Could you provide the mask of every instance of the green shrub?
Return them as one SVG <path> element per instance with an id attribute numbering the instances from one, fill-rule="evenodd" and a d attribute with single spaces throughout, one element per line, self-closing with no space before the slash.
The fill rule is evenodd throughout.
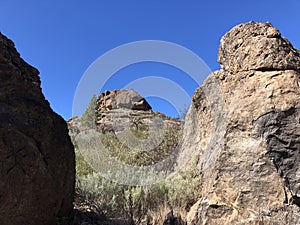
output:
<path id="1" fill-rule="evenodd" d="M 76 171 L 76 177 L 80 177 L 89 175 L 93 173 L 93 169 L 91 167 L 85 160 L 83 156 L 80 152 L 80 151 L 76 149 L 75 151 Z"/>
<path id="2" fill-rule="evenodd" d="M 81 124 L 83 127 L 90 128 L 96 128 L 96 115 L 97 117 L 96 102 L 97 100 L 96 95 L 93 95 L 86 110 L 85 111 L 82 115 L 81 118 Z"/>
<path id="3" fill-rule="evenodd" d="M 137 187 L 121 185 L 108 180 L 92 169 L 85 159 L 85 157 L 90 160 L 92 159 L 98 162 L 97 166 L 103 167 L 107 164 L 98 160 L 103 158 L 103 150 L 111 156 L 127 164 L 135 166 L 145 166 L 154 164 L 160 162 L 168 157 L 175 151 L 182 131 L 175 128 L 169 127 L 160 145 L 151 151 L 145 151 L 141 145 L 141 149 L 131 150 L 125 143 L 121 142 L 114 133 L 102 133 L 95 130 L 87 132 L 83 132 L 76 136 L 78 143 L 75 143 L 75 136 L 71 137 L 76 149 L 76 205 L 82 205 L 90 208 L 94 211 L 103 214 L 110 220 L 119 219 L 129 224 L 141 224 L 151 213 L 151 220 L 156 221 L 161 221 L 162 212 L 165 213 L 167 208 L 174 209 L 176 208 L 186 212 L 200 197 L 200 175 L 197 166 L 198 161 L 195 158 L 188 168 L 165 180 L 151 186 Z M 149 130 L 137 127 L 132 127 L 130 131 L 138 138 L 148 138 L 150 134 Z M 100 141 L 103 149 L 92 149 Z M 155 218 L 155 212 L 159 217 L 161 219 Z M 98 156 L 92 155 L 96 152 Z M 104 167 L 108 170 L 111 168 Z M 106 166 L 114 166 L 108 164 Z"/>
<path id="4" fill-rule="evenodd" d="M 82 202 L 88 206 L 92 206 L 98 211 L 104 214 L 109 218 L 116 215 L 120 216 L 124 216 L 125 212 L 125 201 L 124 188 L 123 186 L 108 180 L 104 178 L 99 174 L 93 173 L 83 177 L 78 177 L 76 181 L 76 188 L 77 196 Z M 77 201 L 77 205 L 81 203 Z"/>
<path id="5" fill-rule="evenodd" d="M 106 215 L 107 218 L 113 219 L 117 216 L 130 224 L 139 224 L 152 212 L 152 219 L 155 220 L 155 216 L 153 216 L 153 212 L 160 214 L 160 211 L 166 208 L 177 208 L 187 212 L 191 206 L 200 198 L 200 175 L 198 169 L 196 168 L 196 164 L 192 164 L 188 169 L 179 173 L 175 176 L 166 180 L 148 187 L 135 187 L 117 184 L 104 178 L 99 174 L 93 173 L 83 177 L 78 177 L 76 182 L 77 198 L 86 205 L 92 205 L 96 212 L 100 212 Z"/>
<path id="6" fill-rule="evenodd" d="M 126 139 L 127 141 L 132 143 L 130 144 L 121 142 L 118 138 L 114 133 L 99 133 L 99 137 L 106 150 L 108 150 L 112 157 L 114 157 L 123 162 L 130 165 L 139 166 L 146 166 L 154 164 L 163 160 L 170 156 L 175 150 L 178 144 L 181 130 L 179 130 L 169 127 L 166 132 L 165 136 L 160 144 L 150 151 L 146 150 L 148 146 L 138 146 L 141 148 L 132 150 L 128 146 L 132 145 L 135 140 Z M 132 128 L 133 133 L 136 137 L 144 139 L 150 135 L 148 130 L 137 130 L 137 128 Z"/>

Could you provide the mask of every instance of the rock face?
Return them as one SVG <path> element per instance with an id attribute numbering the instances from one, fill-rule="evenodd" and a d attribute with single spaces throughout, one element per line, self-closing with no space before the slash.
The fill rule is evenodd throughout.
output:
<path id="1" fill-rule="evenodd" d="M 233 27 L 221 40 L 218 59 L 222 69 L 209 75 L 202 87 L 198 88 L 193 97 L 193 103 L 188 112 L 183 136 L 182 155 L 195 154 L 199 155 L 199 167 L 202 177 L 201 195 L 198 202 L 192 207 L 188 215 L 188 224 L 295 224 L 300 224 L 299 198 L 300 194 L 300 53 L 286 39 L 282 38 L 280 32 L 269 23 L 260 23 L 251 22 Z"/>
<path id="2" fill-rule="evenodd" d="M 68 135 L 67 127 L 65 122 L 62 118 L 52 111 L 49 104 L 45 99 L 41 91 L 39 78 L 37 70 L 29 65 L 21 59 L 19 54 L 16 50 L 12 41 L 0 34 L 0 144 L 0 171 L 1 175 L 0 190 L 0 223 L 7 225 L 51 225 L 55 224 L 57 219 L 67 215 L 72 209 L 75 173 L 74 164 L 74 153 L 73 146 Z"/>
<path id="3" fill-rule="evenodd" d="M 258 71 L 287 70 L 298 70 L 300 66 L 300 58 L 298 50 L 295 49 L 287 39 L 282 38 L 280 32 L 269 23 L 249 23 L 245 24 L 242 24 L 236 27 L 226 34 L 223 37 L 220 42 L 219 55 L 218 60 L 221 65 L 221 68 L 233 74 L 243 71 L 255 70 Z"/>
<path id="4" fill-rule="evenodd" d="M 120 89 L 122 90 L 118 90 L 106 91 L 105 93 L 101 93 L 98 98 L 97 102 L 97 106 L 99 113 L 100 113 L 107 110 L 123 108 L 133 110 L 140 110 L 147 111 L 152 109 L 152 108 L 146 100 L 136 92 L 133 90 L 128 90 Z"/>
<path id="5" fill-rule="evenodd" d="M 171 125 L 180 126 L 180 121 L 168 117 L 160 113 L 154 113 L 150 105 L 143 97 L 133 90 L 126 90 L 122 89 L 118 90 L 107 91 L 99 95 L 96 106 L 97 108 L 97 119 L 96 117 L 97 127 L 103 132 L 116 132 L 121 131 L 133 125 L 136 126 L 155 126 L 161 123 L 166 123 L 167 125 Z"/>

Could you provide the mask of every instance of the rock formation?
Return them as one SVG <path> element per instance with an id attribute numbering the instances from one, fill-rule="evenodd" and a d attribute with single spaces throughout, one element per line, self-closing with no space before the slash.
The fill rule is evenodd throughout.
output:
<path id="1" fill-rule="evenodd" d="M 161 161 L 165 159 L 174 160 L 173 155 L 177 148 L 182 128 L 182 121 L 179 119 L 175 119 L 158 112 L 153 112 L 149 103 L 143 97 L 133 90 L 113 90 L 102 93 L 96 98 L 92 98 L 89 105 L 84 113 L 79 117 L 75 116 L 68 120 L 68 126 L 75 148 L 83 155 L 85 159 L 93 168 L 96 171 L 103 168 L 106 162 L 102 163 L 101 166 L 97 165 L 93 165 L 94 151 L 87 151 L 91 148 L 88 148 L 91 138 L 98 141 L 98 147 L 92 145 L 98 153 L 109 155 L 115 158 L 121 158 L 121 161 L 129 165 L 148 166 Z M 171 168 L 164 168 L 165 171 Z M 166 164 L 158 164 L 163 166 Z"/>
<path id="2" fill-rule="evenodd" d="M 40 85 L 39 72 L 24 61 L 16 50 L 12 41 L 0 33 L 0 151 L 0 171 L 1 175 L 0 190 L 0 223 L 4 225 L 55 225 L 58 218 L 66 216 L 73 208 L 72 203 L 73 201 L 75 172 L 74 165 L 74 153 L 73 146 L 68 135 L 67 127 L 65 122 L 62 118 L 52 111 L 49 104 L 45 99 L 41 91 Z"/>
<path id="3" fill-rule="evenodd" d="M 158 123 L 157 125 L 162 122 L 169 126 L 169 125 L 173 125 L 180 126 L 180 121 L 168 117 L 160 113 L 154 113 L 149 103 L 141 96 L 133 90 L 126 90 L 122 89 L 120 90 L 116 90 L 108 91 L 100 94 L 97 100 L 97 116 L 96 120 L 97 126 L 103 132 L 111 131 L 116 132 L 124 130 L 126 127 L 134 125 L 134 126 L 145 127 L 155 125 L 154 123 Z M 156 120 L 159 118 L 161 120 Z"/>
<path id="4" fill-rule="evenodd" d="M 104 111 L 113 109 L 124 108 L 122 109 L 138 110 L 147 111 L 152 109 L 152 108 L 146 100 L 136 92 L 134 90 L 130 90 L 120 89 L 122 90 L 118 90 L 106 91 L 105 93 L 101 93 L 98 98 L 97 103 L 97 107 L 100 114 Z"/>
<path id="5" fill-rule="evenodd" d="M 193 103 L 188 112 L 183 136 L 182 155 L 195 154 L 199 155 L 199 167 L 202 177 L 201 195 L 198 202 L 192 207 L 188 215 L 188 224 L 209 224 L 213 225 L 236 224 L 300 224 L 299 200 L 300 194 L 300 52 L 293 47 L 289 41 L 281 37 L 280 32 L 269 23 L 262 23 L 250 22 L 235 27 L 221 38 L 218 61 L 221 65 L 221 69 L 210 74 L 201 87 L 197 89 L 193 97 Z"/>

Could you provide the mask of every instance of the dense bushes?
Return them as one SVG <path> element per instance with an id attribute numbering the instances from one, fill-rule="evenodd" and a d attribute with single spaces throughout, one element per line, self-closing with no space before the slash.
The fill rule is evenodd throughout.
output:
<path id="1" fill-rule="evenodd" d="M 102 176 L 101 171 L 97 169 L 99 166 L 106 171 L 113 170 L 106 161 L 105 154 L 123 163 L 137 168 L 150 166 L 162 161 L 171 156 L 176 150 L 182 130 L 177 127 L 168 127 L 160 144 L 150 151 L 144 150 L 144 146 L 140 146 L 136 149 L 132 150 L 112 132 L 102 133 L 93 129 L 89 131 L 85 130 L 79 134 L 71 134 L 76 150 L 76 199 L 75 204 L 77 208 L 91 211 L 103 215 L 110 224 L 129 224 L 163 224 L 167 214 L 171 212 L 174 217 L 181 217 L 184 222 L 185 215 L 189 208 L 199 199 L 200 191 L 200 177 L 196 158 L 188 167 L 172 176 L 157 183 L 145 186 L 130 186 L 118 184 Z M 146 127 L 131 126 L 129 130 L 139 139 L 147 139 L 151 134 Z M 99 162 L 93 164 L 90 160 Z M 126 141 L 131 142 L 128 138 Z"/>
<path id="2" fill-rule="evenodd" d="M 76 184 L 77 200 L 78 205 L 82 204 L 89 207 L 96 212 L 104 214 L 109 221 L 120 220 L 129 224 L 145 224 L 147 220 L 152 224 L 162 224 L 168 212 L 172 209 L 179 214 L 183 219 L 185 216 L 185 212 L 198 200 L 200 193 L 200 175 L 196 166 L 196 160 L 190 167 L 174 176 L 161 182 L 148 186 L 140 186 L 136 187 L 121 185 L 106 179 L 99 174 L 94 172 L 84 176 L 78 176 Z M 77 158 L 78 160 L 82 160 L 82 158 Z M 84 163 L 78 162 L 80 164 L 84 165 Z"/>

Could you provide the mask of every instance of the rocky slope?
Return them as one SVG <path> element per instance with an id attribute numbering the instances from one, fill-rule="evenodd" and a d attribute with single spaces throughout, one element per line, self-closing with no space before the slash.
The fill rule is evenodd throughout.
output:
<path id="1" fill-rule="evenodd" d="M 58 218 L 66 216 L 73 209 L 72 202 L 73 202 L 75 173 L 74 166 L 74 153 L 73 146 L 68 135 L 67 127 L 65 121 L 52 110 L 42 94 L 40 86 L 39 72 L 21 59 L 12 42 L 0 33 L 0 150 L 0 171 L 1 175 L 0 190 L 0 224 L 7 225 L 51 225 L 55 224 Z"/>
<path id="2" fill-rule="evenodd" d="M 193 97 L 193 103 L 187 115 L 184 130 L 181 158 L 189 154 L 197 154 L 199 158 L 199 166 L 202 176 L 201 195 L 198 202 L 191 209 L 188 215 L 188 224 L 210 224 L 214 225 L 235 224 L 300 224 L 300 218 L 299 202 L 300 192 L 300 52 L 293 47 L 289 41 L 281 37 L 280 32 L 269 23 L 260 23 L 250 22 L 235 27 L 223 36 L 220 43 L 218 60 L 221 65 L 221 69 L 210 74 L 201 87 L 197 89 Z"/>

